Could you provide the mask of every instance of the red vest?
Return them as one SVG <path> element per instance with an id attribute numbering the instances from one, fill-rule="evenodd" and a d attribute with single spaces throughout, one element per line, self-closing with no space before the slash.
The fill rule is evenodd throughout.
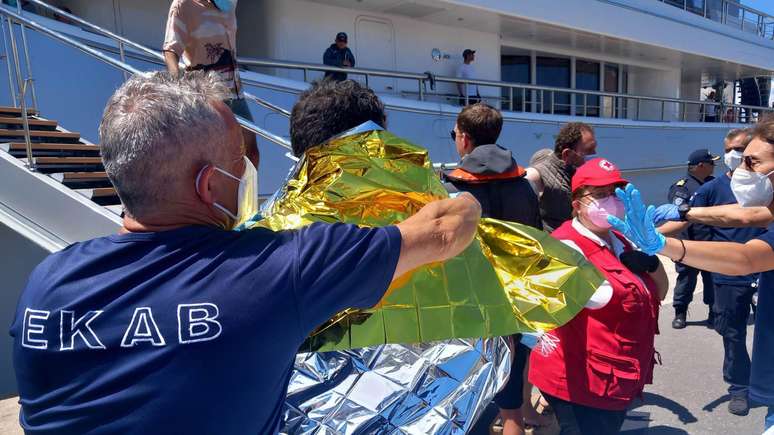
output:
<path id="1" fill-rule="evenodd" d="M 531 354 L 529 380 L 545 393 L 576 404 L 608 410 L 625 410 L 632 399 L 641 395 L 644 385 L 651 383 L 654 364 L 654 336 L 658 333 L 657 320 L 660 303 L 653 280 L 648 276 L 639 276 L 628 270 L 610 250 L 583 236 L 572 227 L 572 221 L 567 221 L 551 234 L 554 238 L 572 241 L 580 248 L 587 260 L 599 269 L 611 285 L 613 290 L 612 298 L 606 306 L 598 310 L 584 309 L 568 323 L 550 332 L 559 339 L 558 348 L 544 356 L 537 346 Z M 618 233 L 614 233 L 624 244 L 627 251 L 632 249 L 628 241 Z"/>

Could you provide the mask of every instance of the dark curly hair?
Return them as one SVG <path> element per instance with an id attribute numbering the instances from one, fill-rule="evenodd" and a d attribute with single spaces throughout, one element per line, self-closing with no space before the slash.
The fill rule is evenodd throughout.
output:
<path id="1" fill-rule="evenodd" d="M 372 121 L 381 126 L 386 127 L 386 117 L 384 105 L 372 90 L 352 80 L 338 81 L 330 79 L 313 82 L 309 89 L 300 94 L 299 99 L 293 108 L 290 118 L 290 134 L 293 153 L 296 157 L 300 157 L 307 149 L 321 144 L 336 135 L 359 125 L 367 121 Z"/>
<path id="2" fill-rule="evenodd" d="M 560 130 L 555 140 L 555 147 L 554 151 L 557 156 L 561 155 L 562 151 L 566 149 L 575 149 L 582 137 L 582 132 L 585 131 L 593 133 L 593 129 L 590 125 L 580 122 L 571 122 L 563 126 Z"/>

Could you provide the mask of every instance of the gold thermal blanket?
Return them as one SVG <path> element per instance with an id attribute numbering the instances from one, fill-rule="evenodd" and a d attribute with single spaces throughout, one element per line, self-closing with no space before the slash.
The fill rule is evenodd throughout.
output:
<path id="1" fill-rule="evenodd" d="M 580 311 L 603 279 L 600 273 L 579 254 L 543 232 L 521 224 L 491 219 L 481 219 L 474 242 L 458 256 L 442 263 L 430 264 L 409 272 L 395 281 L 377 306 L 365 310 L 351 309 L 340 313 L 321 326 L 309 337 L 300 351 L 324 351 L 349 349 L 388 343 L 414 343 L 453 338 L 489 337 L 532 331 L 548 331 L 566 323 Z M 261 226 L 276 230 L 295 229 L 317 221 L 348 223 L 371 227 L 397 224 L 417 212 L 424 204 L 449 196 L 433 169 L 426 150 L 383 130 L 369 130 L 342 136 L 309 150 L 297 165 L 285 186 L 265 208 L 261 220 L 250 226 Z"/>

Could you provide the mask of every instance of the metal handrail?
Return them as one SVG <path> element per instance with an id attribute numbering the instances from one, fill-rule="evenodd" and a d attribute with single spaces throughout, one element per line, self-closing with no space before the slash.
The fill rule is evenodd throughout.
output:
<path id="1" fill-rule="evenodd" d="M 741 18 L 737 15 L 733 17 L 739 20 L 739 24 L 740 30 L 745 31 L 747 25 L 753 25 L 746 18 L 747 13 L 753 14 L 758 17 L 754 24 L 757 35 L 768 39 L 774 39 L 774 31 L 769 37 L 767 34 L 767 27 L 773 24 L 774 20 L 774 16 L 732 0 L 719 0 L 720 8 L 715 10 L 721 14 L 717 17 L 722 24 L 729 25 L 729 5 L 733 6 L 742 11 Z M 708 6 L 708 0 L 703 0 L 701 14 L 696 8 L 688 6 L 688 0 L 680 0 L 683 10 L 696 14 L 717 22 L 719 22 L 710 15 L 711 10 Z M 675 0 L 660 0 L 662 3 L 679 8 L 681 4 L 676 4 Z"/>
<path id="2" fill-rule="evenodd" d="M 6 8 L 0 8 L 0 15 L 5 16 L 11 29 L 11 40 L 19 87 L 19 93 L 23 96 L 31 79 L 21 80 L 20 75 L 20 65 L 18 51 L 14 48 L 15 42 L 13 35 L 13 27 L 14 22 L 23 28 L 28 27 L 93 57 L 100 61 L 125 73 L 133 75 L 143 74 L 143 72 L 120 60 L 116 60 L 100 51 L 90 47 L 58 32 L 48 28 L 32 20 L 13 12 Z M 236 116 L 237 122 L 246 129 L 264 138 L 289 150 L 292 149 L 289 142 L 285 139 L 261 128 L 239 116 Z M 22 108 L 22 118 L 25 125 L 25 137 L 27 144 L 27 157 L 29 169 L 34 169 L 34 162 L 29 135 L 29 127 L 26 120 L 26 106 Z M 24 106 L 24 99 L 21 104 Z"/>
<path id="3" fill-rule="evenodd" d="M 622 110 L 627 111 L 627 102 L 633 101 L 635 105 L 635 116 L 631 118 L 638 121 L 641 102 L 652 102 L 661 103 L 661 121 L 666 119 L 666 104 L 683 104 L 683 109 L 678 111 L 683 121 L 688 118 L 687 106 L 692 105 L 703 109 L 702 121 L 706 116 L 707 110 L 710 106 L 719 109 L 733 109 L 734 119 L 739 120 L 742 110 L 749 111 L 770 112 L 774 109 L 762 106 L 727 104 L 717 102 L 665 97 L 660 97 L 555 87 L 478 79 L 467 79 L 444 76 L 435 76 L 434 81 L 446 83 L 500 88 L 509 92 L 508 109 L 514 110 L 515 89 L 521 92 L 522 111 L 525 111 L 527 105 L 540 107 L 538 112 L 546 112 L 546 93 L 549 94 L 549 112 L 556 113 L 556 106 L 583 107 L 582 114 L 587 117 L 590 108 L 595 109 L 601 114 L 603 107 L 601 102 L 602 96 L 624 104 L 614 104 L 613 107 L 623 106 Z M 308 80 L 308 71 L 333 72 L 340 72 L 358 76 L 364 76 L 367 85 L 369 76 L 414 80 L 419 82 L 419 98 L 422 102 L 426 96 L 423 91 L 425 82 L 428 78 L 426 74 L 359 68 L 345 68 L 319 64 L 269 59 L 248 58 L 240 57 L 238 61 L 240 65 L 265 68 L 276 68 L 304 71 L 304 81 Z M 564 94 L 574 97 L 582 97 L 584 104 L 573 103 L 556 103 L 556 94 Z M 600 105 L 588 105 L 588 97 L 600 97 Z"/>
<path id="4" fill-rule="evenodd" d="M 705 120 L 708 108 L 713 107 L 721 117 L 721 109 L 732 109 L 734 122 L 742 119 L 742 113 L 746 114 L 745 121 L 753 120 L 748 112 L 770 112 L 771 108 L 759 106 L 741 105 L 728 105 L 717 102 L 605 92 L 524 84 L 519 83 L 437 76 L 434 81 L 458 85 L 495 87 L 508 91 L 509 98 L 498 97 L 505 105 L 507 101 L 509 110 L 514 110 L 514 96 L 518 95 L 515 91 L 521 92 L 521 110 L 525 111 L 528 104 L 533 111 L 556 113 L 558 109 L 566 108 L 570 115 L 586 116 L 590 113 L 597 113 L 601 118 L 604 110 L 602 97 L 613 100 L 612 114 L 629 113 L 628 103 L 633 101 L 635 116 L 627 117 L 638 121 L 642 102 L 653 102 L 661 104 L 661 120 L 666 120 L 666 104 L 682 105 L 682 110 L 678 107 L 676 111 L 682 120 L 687 120 L 689 114 L 688 105 L 697 106 L 702 120 Z M 238 58 L 239 65 L 246 66 L 303 70 L 304 80 L 308 81 L 308 71 L 337 72 L 363 76 L 367 86 L 371 77 L 417 80 L 420 101 L 425 100 L 425 84 L 429 77 L 425 74 L 362 68 L 344 68 L 326 65 L 268 59 Z M 164 55 L 143 45 L 130 40 L 39 0 L 28 0 L 33 3 L 55 13 L 59 14 L 118 42 L 120 59 L 125 62 L 124 45 L 129 46 L 150 57 L 150 61 L 164 66 Z M 289 111 L 246 92 L 246 97 L 264 107 L 288 117 Z M 563 103 L 555 101 L 557 94 L 570 96 L 570 103 Z M 599 105 L 589 104 L 589 97 L 599 98 Z M 270 140 L 274 140 L 260 133 L 256 133 Z M 576 103 L 579 98 L 583 100 L 583 104 Z"/>

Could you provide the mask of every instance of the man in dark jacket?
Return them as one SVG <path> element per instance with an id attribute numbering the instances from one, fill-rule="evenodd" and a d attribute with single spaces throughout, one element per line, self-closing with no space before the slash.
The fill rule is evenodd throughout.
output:
<path id="1" fill-rule="evenodd" d="M 482 216 L 522 223 L 543 230 L 538 198 L 525 176 L 525 169 L 519 166 L 513 158 L 511 151 L 496 143 L 502 128 L 503 121 L 500 111 L 484 103 L 477 103 L 465 107 L 458 116 L 455 127 L 450 133 L 461 159 L 458 168 L 443 175 L 445 186 L 451 194 L 463 191 L 471 193 L 481 204 Z M 523 429 L 523 417 L 522 412 L 524 383 L 523 374 L 528 360 L 529 348 L 519 342 L 521 335 L 516 335 L 511 375 L 506 385 L 495 397 L 494 401 L 500 409 L 503 420 L 503 434 L 520 433 Z M 489 420 L 485 412 L 471 433 L 488 433 Z"/>
<path id="2" fill-rule="evenodd" d="M 336 36 L 335 42 L 326 50 L 323 56 L 323 64 L 338 67 L 355 67 L 355 59 L 353 53 L 348 47 L 348 38 L 347 34 L 343 32 L 339 32 Z M 332 78 L 333 80 L 342 81 L 347 79 L 347 74 L 339 72 L 325 72 L 325 78 Z"/>

